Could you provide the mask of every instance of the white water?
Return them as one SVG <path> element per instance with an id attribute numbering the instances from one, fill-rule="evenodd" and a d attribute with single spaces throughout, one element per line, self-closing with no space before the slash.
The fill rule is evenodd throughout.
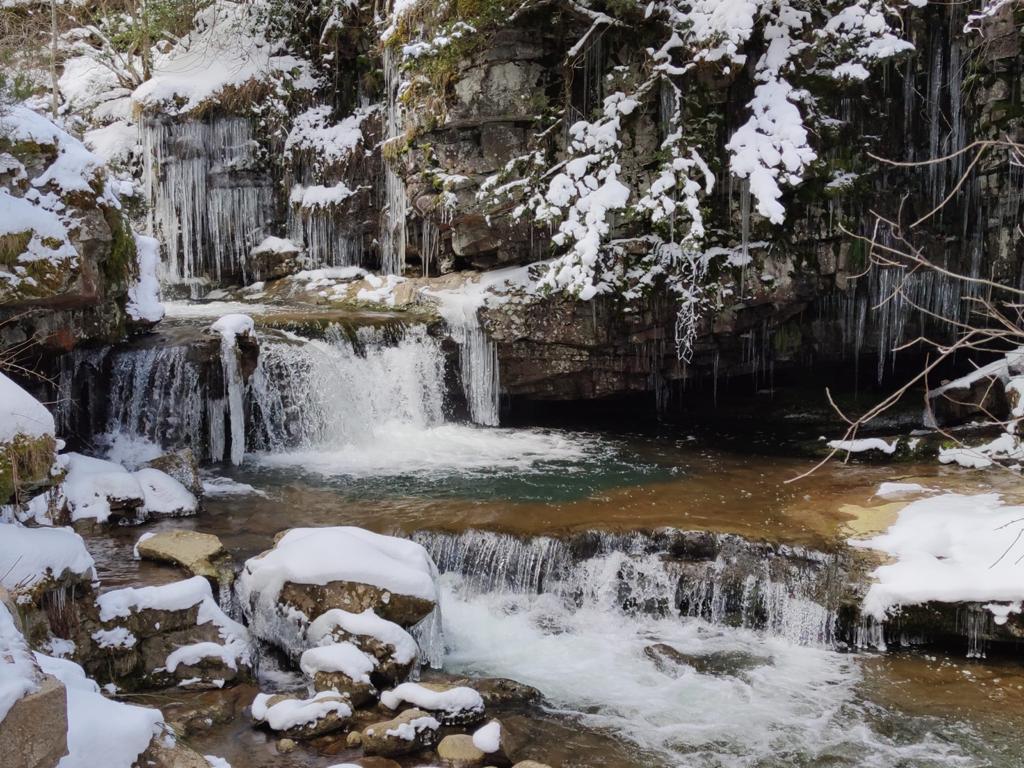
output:
<path id="1" fill-rule="evenodd" d="M 359 328 L 352 340 L 334 326 L 318 341 L 296 339 L 261 344 L 260 364 L 251 386 L 258 463 L 265 466 L 294 467 L 328 476 L 386 476 L 446 472 L 526 471 L 536 463 L 579 460 L 593 450 L 592 444 L 556 433 L 538 430 L 489 430 L 445 421 L 445 358 L 438 341 L 420 325 L 406 328 Z"/>
<path id="2" fill-rule="evenodd" d="M 461 576 L 444 576 L 443 617 L 448 654 L 445 667 L 453 672 L 509 677 L 540 688 L 553 708 L 579 718 L 586 726 L 610 730 L 645 751 L 660 756 L 660 765 L 692 768 L 815 765 L 872 767 L 980 765 L 960 755 L 955 746 L 930 735 L 898 741 L 873 729 L 876 713 L 857 700 L 860 677 L 855 656 L 796 644 L 748 630 L 723 628 L 695 619 L 627 614 L 599 600 L 572 609 L 554 594 L 479 593 L 466 588 Z M 731 658 L 747 658 L 734 673 L 699 673 L 692 665 L 658 664 L 643 652 L 652 643 L 664 643 L 687 655 L 729 654 Z"/>

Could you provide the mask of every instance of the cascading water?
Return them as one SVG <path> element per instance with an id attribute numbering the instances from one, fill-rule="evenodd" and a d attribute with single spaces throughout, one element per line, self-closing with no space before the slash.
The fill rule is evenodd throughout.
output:
<path id="1" fill-rule="evenodd" d="M 163 278 L 171 283 L 190 282 L 203 277 L 217 281 L 236 275 L 245 276 L 249 251 L 262 240 L 274 206 L 274 190 L 270 178 L 257 170 L 256 144 L 250 120 L 242 118 L 213 118 L 174 123 L 141 121 L 141 128 L 145 157 L 145 177 L 151 200 L 151 231 L 160 235 L 167 249 Z"/>

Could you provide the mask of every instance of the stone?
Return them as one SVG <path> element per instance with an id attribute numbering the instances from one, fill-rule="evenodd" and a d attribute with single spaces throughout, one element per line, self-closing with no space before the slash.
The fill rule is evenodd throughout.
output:
<path id="1" fill-rule="evenodd" d="M 321 714 L 315 720 L 277 730 L 271 724 L 273 717 L 270 711 L 276 706 L 282 704 L 310 702 L 310 700 L 298 695 L 278 694 L 267 696 L 260 693 L 253 702 L 253 719 L 282 734 L 288 739 L 295 740 L 311 739 L 343 729 L 348 723 L 351 711 L 347 697 L 341 694 L 316 694 L 317 704 L 328 702 L 343 705 L 341 711 L 334 710 Z"/>
<path id="2" fill-rule="evenodd" d="M 145 537 L 138 542 L 137 549 L 139 556 L 143 559 L 172 564 L 183 568 L 191 574 L 205 577 L 220 586 L 229 586 L 235 577 L 231 558 L 216 535 L 187 530 L 171 530 L 156 533 Z"/>
<path id="3" fill-rule="evenodd" d="M 353 765 L 359 766 L 359 768 L 401 768 L 400 764 L 395 761 L 384 757 L 373 756 L 369 757 L 362 757 L 353 761 Z"/>
<path id="4" fill-rule="evenodd" d="M 53 768 L 67 752 L 67 693 L 63 684 L 51 676 L 44 676 L 38 691 L 26 695 L 16 701 L 0 724 L 0 756 L 5 767 L 16 768 Z"/>
<path id="5" fill-rule="evenodd" d="M 203 487 L 197 459 L 190 447 L 180 450 L 164 454 L 144 464 L 143 466 L 157 469 L 164 472 L 182 484 L 194 495 L 199 499 L 203 494 Z"/>
<path id="6" fill-rule="evenodd" d="M 202 754 L 197 752 L 178 740 L 172 742 L 160 734 L 154 738 L 150 745 L 138 758 L 136 765 L 148 768 L 209 768 L 209 763 Z"/>
<path id="7" fill-rule="evenodd" d="M 512 768 L 551 768 L 551 766 L 536 761 L 530 760 L 524 760 L 526 761 L 521 761 L 515 764 Z"/>
<path id="8" fill-rule="evenodd" d="M 441 763 L 449 768 L 478 768 L 482 766 L 486 757 L 485 753 L 476 747 L 473 742 L 472 736 L 464 734 L 456 734 L 444 737 L 438 745 L 436 751 Z"/>
<path id="9" fill-rule="evenodd" d="M 292 751 L 297 747 L 297 743 L 293 739 L 288 738 L 279 739 L 276 745 L 276 748 L 279 753 L 285 754 Z"/>
<path id="10" fill-rule="evenodd" d="M 348 696 L 352 703 L 353 707 L 359 707 L 375 700 L 377 691 L 372 684 L 354 680 L 344 673 L 336 671 L 332 672 L 319 671 L 314 674 L 313 683 L 315 691 L 335 691 Z"/>
<path id="11" fill-rule="evenodd" d="M 372 609 L 380 616 L 407 628 L 414 625 L 427 616 L 434 609 L 434 603 L 414 596 L 396 594 L 371 585 L 345 581 L 333 581 L 323 585 L 286 583 L 282 588 L 279 600 L 281 604 L 293 606 L 306 615 L 312 617 L 318 616 L 335 607 L 354 613 L 360 613 L 367 609 Z"/>
<path id="12" fill-rule="evenodd" d="M 434 745 L 440 723 L 427 712 L 416 708 L 406 710 L 396 717 L 390 720 L 373 724 L 365 728 L 361 734 L 363 750 L 366 755 L 390 757 L 415 753 Z"/>
<path id="13" fill-rule="evenodd" d="M 358 731 L 352 731 L 347 735 L 346 742 L 347 746 L 354 748 L 359 748 L 362 744 L 362 734 Z"/>
<path id="14" fill-rule="evenodd" d="M 542 698 L 542 693 L 538 689 L 523 683 L 505 678 L 476 678 L 443 676 L 435 672 L 425 672 L 421 684 L 428 682 L 441 682 L 452 687 L 464 686 L 473 688 L 480 694 L 486 707 L 502 707 L 522 705 L 538 701 Z"/>
<path id="15" fill-rule="evenodd" d="M 246 683 L 234 686 L 219 688 L 176 696 L 174 701 L 161 706 L 166 720 L 175 732 L 184 737 L 207 731 L 217 725 L 228 723 L 235 719 L 260 691 L 254 686 Z"/>

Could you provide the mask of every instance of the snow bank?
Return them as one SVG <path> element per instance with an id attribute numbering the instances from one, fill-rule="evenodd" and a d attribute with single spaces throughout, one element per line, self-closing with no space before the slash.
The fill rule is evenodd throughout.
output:
<path id="1" fill-rule="evenodd" d="M 297 116 L 285 143 L 285 152 L 307 151 L 311 153 L 318 163 L 330 164 L 345 160 L 363 143 L 362 124 L 378 107 L 360 108 L 337 124 L 331 121 L 331 108 L 327 106 L 316 106 Z"/>
<path id="2" fill-rule="evenodd" d="M 0 724 L 16 702 L 26 695 L 39 690 L 40 676 L 27 644 L 14 622 L 13 618 L 5 605 L 0 602 Z"/>
<path id="3" fill-rule="evenodd" d="M 49 577 L 56 577 L 67 571 L 73 574 L 91 579 L 95 578 L 94 562 L 86 547 L 83 538 L 69 528 L 28 528 L 15 524 L 0 524 L 0 585 L 11 591 L 30 588 Z"/>
<path id="4" fill-rule="evenodd" d="M 875 495 L 882 498 L 900 498 L 911 495 L 926 493 L 929 489 L 917 483 L 895 482 L 884 482 L 879 485 Z"/>
<path id="5" fill-rule="evenodd" d="M 309 62 L 286 53 L 284 41 L 269 40 L 259 28 L 260 5 L 218 0 L 197 13 L 192 31 L 183 37 L 166 53 L 155 53 L 152 78 L 138 87 L 131 95 L 135 103 L 174 114 L 190 112 L 229 88 L 243 86 L 251 82 L 275 81 L 297 90 L 308 90 L 316 86 Z"/>
<path id="6" fill-rule="evenodd" d="M 298 528 L 287 531 L 271 551 L 247 560 L 238 580 L 240 596 L 260 595 L 262 600 L 276 601 L 285 582 L 322 585 L 335 581 L 345 581 L 366 584 L 398 594 L 407 595 L 436 602 L 437 594 L 435 585 L 436 567 L 423 546 L 409 540 L 378 534 L 357 527 L 328 527 L 324 528 Z"/>
<path id="7" fill-rule="evenodd" d="M 158 270 L 160 262 L 159 243 L 155 238 L 135 234 L 136 239 L 138 276 L 133 284 L 129 287 L 126 311 L 131 318 L 137 321 L 158 322 L 164 317 L 165 310 L 160 301 Z"/>
<path id="8" fill-rule="evenodd" d="M 399 708 L 404 702 L 426 710 L 444 712 L 452 715 L 467 712 L 479 712 L 484 710 L 484 700 L 477 691 L 468 687 L 456 687 L 443 691 L 436 691 L 416 683 L 403 683 L 392 690 L 383 692 L 380 697 L 381 704 L 393 710 Z"/>
<path id="9" fill-rule="evenodd" d="M 377 616 L 371 608 L 361 613 L 353 613 L 339 609 L 331 609 L 314 620 L 307 629 L 307 638 L 312 645 L 320 645 L 333 642 L 332 634 L 336 628 L 352 635 L 368 636 L 395 649 L 392 658 L 397 664 L 406 664 L 412 661 L 418 653 L 417 643 L 409 633 L 397 624 Z"/>
<path id="10" fill-rule="evenodd" d="M 35 439 L 46 435 L 53 436 L 55 432 L 54 420 L 50 412 L 35 398 L 4 374 L 0 372 L 0 400 L 3 404 L 0 414 L 0 443 L 9 443 L 20 434 Z M 3 211 L 0 209 L 0 222 L 3 222 Z M 0 229 L 4 224 L 0 223 Z"/>
<path id="11" fill-rule="evenodd" d="M 895 562 L 878 567 L 873 574 L 875 580 L 864 599 L 863 610 L 880 621 L 891 610 L 903 605 L 914 605 L 929 602 L 979 602 L 1010 603 L 1024 600 L 1024 581 L 1021 577 L 1020 562 L 1024 554 L 1024 506 L 1005 505 L 997 494 L 968 495 L 944 494 L 913 502 L 901 511 L 897 520 L 885 533 L 870 539 L 850 541 L 854 546 L 879 550 L 893 557 Z"/>
<path id="12" fill-rule="evenodd" d="M 350 717 L 352 713 L 350 706 L 339 700 L 339 694 L 331 691 L 323 691 L 306 700 L 286 699 L 269 706 L 270 694 L 261 693 L 256 696 L 251 708 L 253 719 L 259 722 L 265 722 L 272 729 L 276 731 L 286 730 L 314 723 L 333 713 L 342 718 Z"/>
<path id="13" fill-rule="evenodd" d="M 95 682 L 86 677 L 81 667 L 72 662 L 36 654 L 36 658 L 44 672 L 58 678 L 67 688 L 68 752 L 61 760 L 57 768 L 132 768 L 140 754 L 148 748 L 153 738 L 163 733 L 165 728 L 163 717 L 157 709 L 126 704 L 111 700 L 101 695 Z"/>
<path id="14" fill-rule="evenodd" d="M 370 675 L 377 666 L 376 660 L 349 642 L 341 642 L 311 648 L 303 653 L 300 660 L 300 667 L 303 673 L 309 677 L 313 677 L 319 672 L 331 673 L 340 672 L 355 682 L 370 683 Z"/>

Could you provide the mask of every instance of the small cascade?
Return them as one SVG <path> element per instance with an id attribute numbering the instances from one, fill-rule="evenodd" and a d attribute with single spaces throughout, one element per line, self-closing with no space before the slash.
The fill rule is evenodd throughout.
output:
<path id="1" fill-rule="evenodd" d="M 230 424 L 230 462 L 235 465 L 241 464 L 244 457 L 246 445 L 245 432 L 244 382 L 239 361 L 238 341 L 236 329 L 226 325 L 218 330 L 221 336 L 220 351 L 224 384 L 225 398 L 220 401 L 222 415 L 211 419 L 211 424 L 221 425 L 225 423 Z M 223 460 L 225 453 L 225 441 L 221 438 L 216 438 L 211 429 L 211 455 L 216 460 Z M 226 435 L 227 431 L 220 427 L 218 435 Z M 215 331 L 221 321 L 214 325 Z"/>
<path id="2" fill-rule="evenodd" d="M 335 447 L 368 441 L 380 426 L 395 421 L 421 429 L 444 422 L 445 380 L 445 358 L 438 341 L 429 335 L 424 326 L 398 327 L 360 327 L 350 334 L 338 326 L 331 326 L 321 340 L 307 340 L 296 337 L 266 339 L 251 385 L 250 404 L 255 449 L 275 453 L 298 448 Z"/>
<path id="3" fill-rule="evenodd" d="M 387 156 L 387 147 L 399 141 L 402 133 L 402 119 L 399 92 L 401 80 L 398 61 L 389 46 L 385 46 L 383 53 L 384 86 L 386 103 L 385 120 L 384 203 L 381 220 L 381 273 L 400 275 L 404 272 L 407 240 L 406 221 L 408 203 L 404 181 L 396 172 Z"/>
<path id="4" fill-rule="evenodd" d="M 845 583 L 839 557 L 802 549 L 749 542 L 735 535 L 671 532 L 621 534 L 592 532 L 565 539 L 547 537 L 521 538 L 505 534 L 473 530 L 458 534 L 422 532 L 413 537 L 430 552 L 441 572 L 460 575 L 462 589 L 471 593 L 543 594 L 555 597 L 570 606 L 659 616 L 686 615 L 719 624 L 760 630 L 797 644 L 828 647 L 837 641 L 838 609 Z"/>
<path id="5" fill-rule="evenodd" d="M 270 178 L 258 169 L 257 147 L 250 120 L 236 117 L 193 120 L 177 123 L 146 121 L 141 122 L 142 141 L 145 152 L 145 178 L 151 201 L 151 234 L 158 234 L 167 247 L 163 279 L 172 283 L 190 282 L 203 277 L 216 281 L 246 275 L 248 252 L 263 239 L 274 208 L 274 189 Z"/>

